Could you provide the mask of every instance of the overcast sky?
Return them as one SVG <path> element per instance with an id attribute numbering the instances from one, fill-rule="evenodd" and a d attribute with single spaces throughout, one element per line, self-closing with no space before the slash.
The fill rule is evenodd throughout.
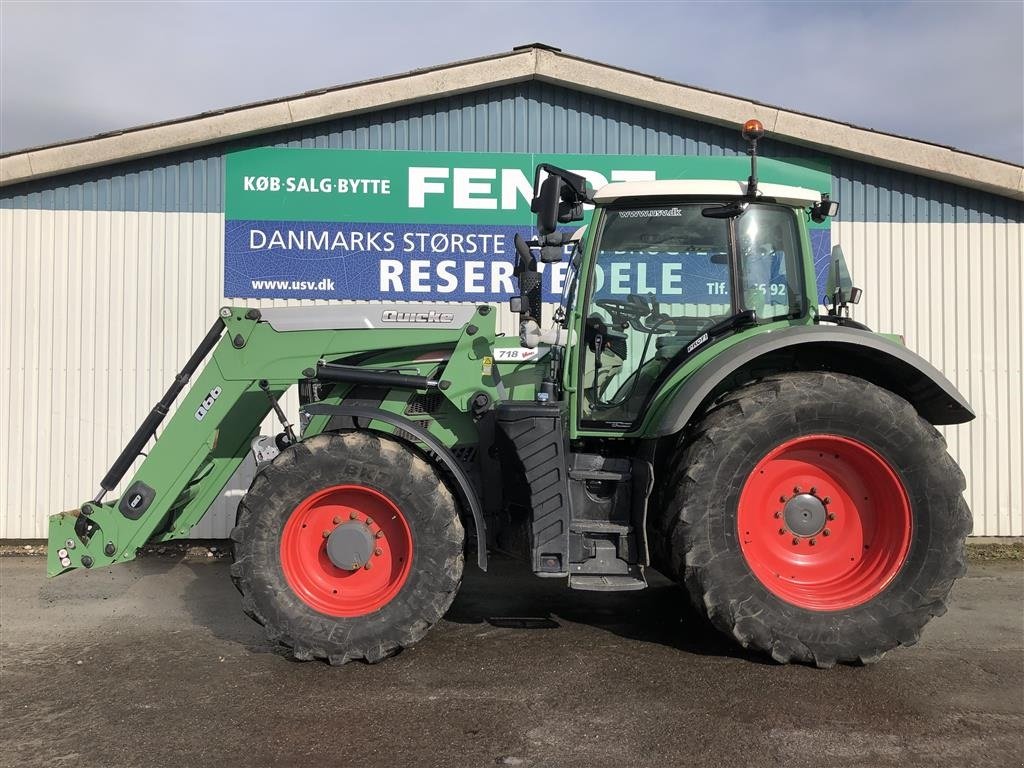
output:
<path id="1" fill-rule="evenodd" d="M 525 42 L 544 41 L 576 55 L 694 85 L 881 130 L 952 145 L 965 150 L 1024 164 L 1024 2 L 834 3 L 642 3 L 638 2 L 450 3 L 56 3 L 0 1 L 0 151 L 4 152 L 295 93 L 503 51 Z"/>

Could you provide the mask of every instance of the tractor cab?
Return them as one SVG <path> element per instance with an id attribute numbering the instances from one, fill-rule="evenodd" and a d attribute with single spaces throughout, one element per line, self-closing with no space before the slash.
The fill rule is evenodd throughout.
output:
<path id="1" fill-rule="evenodd" d="M 756 154 L 748 182 L 721 180 L 669 180 L 611 183 L 594 192 L 578 175 L 550 165 L 538 165 L 532 210 L 537 213 L 537 239 L 529 243 L 516 238 L 521 295 L 512 300 L 512 310 L 520 313 L 521 344 L 532 348 L 542 343 L 567 348 L 555 358 L 566 361 L 559 378 L 564 391 L 573 394 L 573 415 L 581 431 L 631 431 L 640 424 L 657 391 L 678 368 L 715 344 L 749 328 L 813 323 L 818 303 L 814 268 L 806 220 L 820 221 L 837 212 L 838 204 L 814 189 L 756 182 Z M 560 260 L 564 243 L 575 242 L 566 270 L 561 300 L 549 329 L 540 328 L 540 279 L 535 274 L 538 249 L 541 263 Z M 596 206 L 586 239 L 556 231 L 556 223 L 581 220 L 584 203 Z"/>

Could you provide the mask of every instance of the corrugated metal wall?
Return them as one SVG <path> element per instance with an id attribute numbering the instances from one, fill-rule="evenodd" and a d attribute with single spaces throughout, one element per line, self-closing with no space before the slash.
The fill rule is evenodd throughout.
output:
<path id="1" fill-rule="evenodd" d="M 47 514 L 74 506 L 93 492 L 100 476 L 199 339 L 223 302 L 223 154 L 235 148 L 262 145 L 377 149 L 703 155 L 736 155 L 741 143 L 733 131 L 547 85 L 531 82 L 411 106 L 0 190 L 0 356 L 3 368 L 0 380 L 0 538 L 43 537 Z M 945 430 L 955 456 L 967 472 L 976 535 L 1024 535 L 1021 366 L 1024 325 L 1016 304 L 1024 293 L 1022 224 L 1022 203 L 833 157 L 834 193 L 844 204 L 832 238 L 842 244 L 867 295 L 856 315 L 878 330 L 906 333 L 908 344 L 938 366 L 964 391 L 980 415 L 975 423 Z M 200 536 L 225 536 L 242 479 L 195 533 Z M 764 153 L 784 157 L 815 157 L 808 150 L 768 141 Z"/>

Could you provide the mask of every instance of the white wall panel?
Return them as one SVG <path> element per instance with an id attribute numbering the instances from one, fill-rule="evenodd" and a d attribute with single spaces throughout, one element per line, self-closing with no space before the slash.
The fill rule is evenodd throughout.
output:
<path id="1" fill-rule="evenodd" d="M 222 295 L 223 214 L 72 211 L 0 209 L 0 353 L 2 360 L 0 407 L 0 538 L 44 538 L 47 515 L 77 506 L 97 491 L 98 481 L 208 329 L 219 307 L 232 302 Z M 232 524 L 235 506 L 251 480 L 252 466 L 246 464 L 192 535 L 199 538 L 226 538 Z M 281 402 L 294 422 L 298 418 L 297 388 L 293 387 Z M 321 303 L 294 300 L 235 301 L 253 306 L 279 306 Z M 506 306 L 499 309 L 500 330 L 514 334 L 516 325 Z M 269 418 L 263 430 L 271 434 L 280 430 Z"/>
<path id="2" fill-rule="evenodd" d="M 201 338 L 224 300 L 222 284 L 223 214 L 56 211 L 21 208 L 0 210 L 0 477 L 0 539 L 45 537 L 47 515 L 76 506 L 95 492 L 100 477 Z M 1021 375 L 1024 316 L 1017 307 L 1024 290 L 1024 242 L 1021 224 L 913 224 L 849 222 L 834 225 L 834 240 L 844 246 L 856 279 L 867 293 L 854 315 L 877 330 L 906 334 L 908 345 L 942 369 L 969 399 L 979 416 L 972 424 L 944 429 L 952 452 L 968 474 L 968 494 L 978 535 L 1024 535 L 1024 454 L 1024 410 Z M 234 507 L 249 478 L 238 477 L 193 535 L 223 538 L 230 528 Z M 515 334 L 514 318 L 504 306 L 499 311 L 500 330 Z M 294 418 L 297 400 L 294 387 L 285 399 L 285 407 Z M 298 300 L 246 302 L 257 306 L 295 305 Z"/>
<path id="3" fill-rule="evenodd" d="M 978 418 L 967 424 L 940 428 L 967 477 L 967 498 L 974 515 L 974 536 L 1024 536 L 1024 461 L 1021 444 L 1024 437 L 1024 399 L 1021 364 L 1024 345 L 1024 316 L 1016 306 L 1024 292 L 1022 225 L 1014 223 L 927 224 L 846 222 L 833 225 L 833 241 L 843 246 L 856 284 L 866 289 L 863 301 L 854 311 L 854 317 L 880 332 L 904 334 L 907 346 L 941 369 L 973 406 Z"/>

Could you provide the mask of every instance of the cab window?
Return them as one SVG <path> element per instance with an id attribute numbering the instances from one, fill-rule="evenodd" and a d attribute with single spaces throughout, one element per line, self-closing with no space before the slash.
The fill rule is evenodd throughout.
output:
<path id="1" fill-rule="evenodd" d="M 742 309 L 753 309 L 759 320 L 773 320 L 799 311 L 799 283 L 790 283 L 799 272 L 798 233 L 793 209 L 754 202 L 734 220 L 702 216 L 708 202 L 646 205 L 605 211 L 585 311 L 581 410 L 582 421 L 595 421 L 620 429 L 636 419 L 658 377 L 683 357 L 696 338 Z M 741 296 L 733 297 L 734 284 L 741 289 Z M 738 273 L 734 276 L 732 264 L 738 264 Z"/>

